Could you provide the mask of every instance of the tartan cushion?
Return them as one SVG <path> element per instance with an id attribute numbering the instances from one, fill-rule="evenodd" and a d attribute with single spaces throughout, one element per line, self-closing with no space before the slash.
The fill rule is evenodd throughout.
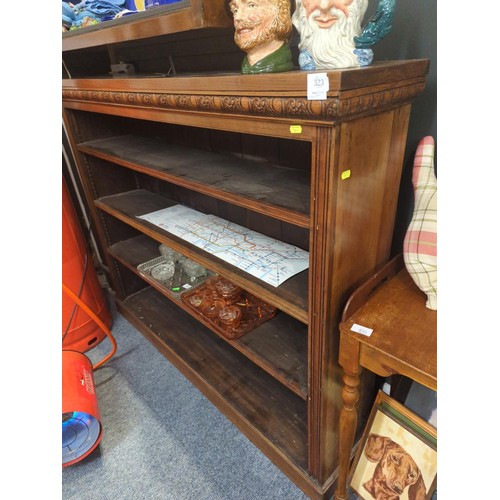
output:
<path id="1" fill-rule="evenodd" d="M 434 170 L 434 157 L 435 143 L 433 137 L 427 136 L 420 141 L 415 154 L 412 182 L 414 189 L 415 198 L 413 215 L 406 233 L 403 246 L 403 254 L 407 270 L 417 285 L 427 296 L 426 306 L 430 309 L 437 310 L 437 181 Z"/>

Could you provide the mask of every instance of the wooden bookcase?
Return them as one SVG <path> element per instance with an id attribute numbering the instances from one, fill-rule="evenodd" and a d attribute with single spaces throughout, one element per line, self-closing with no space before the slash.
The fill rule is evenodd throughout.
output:
<path id="1" fill-rule="evenodd" d="M 308 101 L 306 72 L 295 71 L 280 74 L 242 75 L 237 72 L 156 77 L 62 79 L 63 117 L 100 244 L 105 251 L 107 268 L 119 311 L 226 416 L 312 499 L 331 497 L 338 466 L 338 420 L 342 402 L 342 371 L 338 363 L 339 323 L 342 308 L 350 293 L 389 258 L 411 102 L 423 91 L 429 62 L 425 60 L 381 62 L 369 67 L 328 72 L 330 89 L 326 101 Z M 137 216 L 179 203 L 215 215 L 309 251 L 309 268 L 275 288 Z M 278 308 L 276 316 L 238 340 L 226 340 L 198 320 L 180 300 L 137 271 L 138 265 L 155 257 L 162 242 Z M 362 382 L 359 425 L 361 430 L 375 394 L 369 378 Z"/>

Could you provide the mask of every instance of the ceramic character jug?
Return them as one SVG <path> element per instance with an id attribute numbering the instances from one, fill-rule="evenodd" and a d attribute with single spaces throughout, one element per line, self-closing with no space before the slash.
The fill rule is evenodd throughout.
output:
<path id="1" fill-rule="evenodd" d="M 392 22 L 395 5 L 395 0 L 379 0 L 376 11 L 363 28 L 362 27 L 364 17 L 370 0 L 295 0 L 296 7 L 292 17 L 292 21 L 300 36 L 299 49 L 299 65 L 302 70 L 322 70 L 366 66 L 372 63 L 373 57 L 372 46 L 388 34 L 392 27 Z"/>

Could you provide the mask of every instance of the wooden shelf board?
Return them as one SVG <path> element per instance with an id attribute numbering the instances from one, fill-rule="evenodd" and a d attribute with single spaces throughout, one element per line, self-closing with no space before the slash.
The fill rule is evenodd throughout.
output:
<path id="1" fill-rule="evenodd" d="M 307 400 L 307 327 L 301 323 L 280 311 L 274 318 L 266 322 L 237 340 L 232 340 L 223 339 L 304 400 Z M 146 236 L 142 235 L 135 238 L 117 243 L 108 248 L 108 252 L 121 263 L 134 272 L 172 301 L 177 306 L 199 320 L 184 304 L 179 295 L 167 291 L 152 278 L 139 273 L 136 266 L 159 256 L 158 243 Z M 221 336 L 215 330 L 214 335 Z"/>
<path id="2" fill-rule="evenodd" d="M 222 4 L 218 4 L 205 0 L 181 0 L 176 3 L 164 5 L 115 20 L 106 21 L 95 25 L 68 31 L 62 34 L 62 52 L 124 42 L 136 41 L 142 39 L 162 36 L 166 34 L 173 34 L 211 28 L 227 28 L 232 26 L 232 21 L 226 13 Z"/>
<path id="3" fill-rule="evenodd" d="M 307 97 L 307 71 L 294 70 L 289 72 L 257 74 L 242 74 L 238 72 L 215 72 L 211 74 L 193 74 L 164 78 L 160 77 L 150 78 L 137 75 L 135 77 L 115 79 L 110 77 L 66 79 L 62 81 L 63 89 L 116 92 L 137 92 L 185 95 L 188 88 L 191 95 L 219 95 L 301 97 Z M 429 60 L 425 59 L 386 61 L 375 62 L 371 66 L 331 70 L 327 71 L 330 89 L 327 94 L 328 98 L 341 96 L 347 92 L 362 95 L 371 91 L 373 85 L 379 85 L 381 89 L 425 82 L 425 76 L 429 68 Z"/>
<path id="4" fill-rule="evenodd" d="M 310 228 L 310 172 L 271 164 L 267 162 L 253 161 L 222 154 L 169 144 L 163 140 L 132 135 L 123 135 L 86 142 L 79 145 L 78 149 L 82 152 L 152 176 L 214 197 L 304 228 Z"/>
<path id="5" fill-rule="evenodd" d="M 223 276 L 237 284 L 249 292 L 302 322 L 308 324 L 308 284 L 309 274 L 307 269 L 287 280 L 278 287 L 274 287 L 201 249 L 144 220 L 137 218 L 142 215 L 175 205 L 175 202 L 157 194 L 141 189 L 101 198 L 94 202 L 97 207 L 154 239 L 171 247 L 198 262 L 214 272 Z"/>

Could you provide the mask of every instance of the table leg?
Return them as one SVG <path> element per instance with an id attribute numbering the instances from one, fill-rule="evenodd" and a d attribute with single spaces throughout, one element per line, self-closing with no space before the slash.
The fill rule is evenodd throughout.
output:
<path id="1" fill-rule="evenodd" d="M 340 413 L 339 430 L 339 469 L 335 496 L 335 500 L 347 500 L 347 480 L 349 469 L 351 454 L 354 442 L 357 420 L 357 405 L 359 398 L 359 373 L 350 373 L 345 370 L 343 378 L 344 384 L 342 393 L 343 405 Z"/>

